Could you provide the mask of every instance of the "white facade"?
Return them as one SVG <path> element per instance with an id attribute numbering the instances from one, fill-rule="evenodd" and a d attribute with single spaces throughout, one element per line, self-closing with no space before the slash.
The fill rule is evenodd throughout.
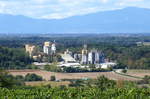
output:
<path id="1" fill-rule="evenodd" d="M 57 66 L 61 67 L 78 67 L 82 66 L 78 63 L 63 63 Z"/>
<path id="2" fill-rule="evenodd" d="M 51 51 L 50 46 L 51 43 L 47 41 L 45 43 L 44 41 L 43 52 L 46 54 L 50 54 L 50 49 Z"/>
<path id="3" fill-rule="evenodd" d="M 84 49 L 83 47 L 82 51 L 81 64 L 88 64 L 88 54 L 87 45 L 84 45 Z"/>
<path id="4" fill-rule="evenodd" d="M 50 54 L 50 47 L 48 46 L 43 46 L 43 52 L 46 54 Z"/>
<path id="5" fill-rule="evenodd" d="M 91 64 L 92 64 L 93 60 L 92 62 L 92 53 L 90 51 L 88 54 L 88 63 Z"/>
<path id="6" fill-rule="evenodd" d="M 44 42 L 43 51 L 45 54 L 55 54 L 56 52 L 56 47 L 55 43 L 48 42 Z"/>
<path id="7" fill-rule="evenodd" d="M 91 64 L 98 64 L 103 63 L 101 62 L 104 57 L 103 56 L 101 52 L 100 54 L 100 52 L 96 50 L 92 50 L 92 51 L 88 53 L 88 63 Z"/>
<path id="8" fill-rule="evenodd" d="M 98 63 L 99 65 L 100 61 L 100 54 L 101 53 L 97 52 L 95 54 L 95 63 Z"/>
<path id="9" fill-rule="evenodd" d="M 82 59 L 81 63 L 83 64 L 87 64 L 88 62 L 88 56 L 85 54 L 82 55 Z"/>
<path id="10" fill-rule="evenodd" d="M 104 69 L 109 69 L 107 68 L 113 67 L 118 64 L 111 62 L 106 62 L 108 63 L 104 63 L 100 64 L 100 67 Z"/>
<path id="11" fill-rule="evenodd" d="M 55 54 L 56 52 L 56 46 L 54 42 L 51 46 L 51 50 L 52 54 Z"/>

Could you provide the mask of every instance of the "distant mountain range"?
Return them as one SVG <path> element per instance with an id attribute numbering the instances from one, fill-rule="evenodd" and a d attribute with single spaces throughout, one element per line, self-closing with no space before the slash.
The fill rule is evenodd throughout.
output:
<path id="1" fill-rule="evenodd" d="M 57 19 L 59 20 L 53 19 L 49 20 L 45 19 L 35 19 L 23 16 L 16 16 L 4 14 L 0 14 L 0 33 L 148 33 L 146 32 L 150 33 L 150 9 L 143 8 L 130 7 L 126 8 L 117 10 L 110 11 L 106 11 L 95 13 L 90 14 L 81 16 L 74 16 L 69 18 L 63 19 Z"/>

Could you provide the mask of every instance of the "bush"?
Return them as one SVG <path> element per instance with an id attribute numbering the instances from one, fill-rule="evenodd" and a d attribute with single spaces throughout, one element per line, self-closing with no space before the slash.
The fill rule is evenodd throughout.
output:
<path id="1" fill-rule="evenodd" d="M 51 76 L 50 79 L 51 81 L 55 81 L 56 79 L 56 77 L 55 76 Z"/>
<path id="2" fill-rule="evenodd" d="M 42 81 L 44 79 L 42 77 L 35 74 L 30 74 L 28 73 L 25 77 L 25 81 Z"/>
<path id="3" fill-rule="evenodd" d="M 139 80 L 138 84 L 150 84 L 150 76 L 147 75 L 145 76 L 144 77 L 140 82 Z"/>
<path id="4" fill-rule="evenodd" d="M 110 80 L 104 76 L 101 76 L 97 78 L 96 84 L 99 89 L 100 87 L 100 91 L 101 89 L 102 91 L 107 89 L 110 88 L 114 88 L 114 87 L 116 84 L 116 82 L 112 80 Z"/>
<path id="5" fill-rule="evenodd" d="M 127 73 L 127 70 L 125 69 L 122 70 L 123 73 Z"/>
<path id="6" fill-rule="evenodd" d="M 8 88 L 18 85 L 23 85 L 23 82 L 17 79 L 13 76 L 4 71 L 0 70 L 0 87 L 10 87 Z"/>
<path id="7" fill-rule="evenodd" d="M 44 68 L 45 70 L 55 72 L 61 72 L 61 68 L 56 66 L 58 65 L 56 64 L 53 64 L 49 65 L 45 65 Z"/>
<path id="8" fill-rule="evenodd" d="M 53 87 L 49 84 L 45 85 L 43 87 L 47 88 L 51 88 Z"/>
<path id="9" fill-rule="evenodd" d="M 21 75 L 17 75 L 15 78 L 17 79 L 15 80 L 23 81 L 26 79 Z"/>
<path id="10" fill-rule="evenodd" d="M 66 85 L 61 85 L 58 87 L 62 90 L 66 89 Z"/>
<path id="11" fill-rule="evenodd" d="M 117 69 L 125 69 L 127 66 L 124 64 L 120 62 L 115 66 L 112 68 Z"/>
<path id="12" fill-rule="evenodd" d="M 84 86 L 84 81 L 80 79 L 75 80 L 71 81 L 72 82 L 68 85 L 71 87 L 77 87 Z"/>

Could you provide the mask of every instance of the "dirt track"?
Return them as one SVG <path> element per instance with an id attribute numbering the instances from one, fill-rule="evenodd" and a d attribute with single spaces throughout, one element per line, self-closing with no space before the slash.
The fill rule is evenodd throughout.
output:
<path id="1" fill-rule="evenodd" d="M 62 73 L 50 72 L 39 70 L 9 70 L 8 72 L 13 75 L 16 76 L 16 75 L 20 75 L 24 76 L 29 73 L 34 73 L 41 76 L 46 80 L 49 80 L 50 78 L 50 76 L 55 75 L 56 77 L 56 79 L 74 79 L 89 78 L 95 79 L 99 76 L 102 76 L 103 75 L 109 78 L 109 79 L 116 80 L 129 80 L 133 81 L 136 80 L 140 80 L 135 78 L 123 76 L 115 73 L 113 72 L 100 72 L 84 73 Z"/>

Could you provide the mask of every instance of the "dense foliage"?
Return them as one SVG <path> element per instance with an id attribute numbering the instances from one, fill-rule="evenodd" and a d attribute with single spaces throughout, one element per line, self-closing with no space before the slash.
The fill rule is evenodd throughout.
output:
<path id="1" fill-rule="evenodd" d="M 35 74 L 28 74 L 24 77 L 20 75 L 14 76 L 5 71 L 1 70 L 0 71 L 0 87 L 6 87 L 11 88 L 15 86 L 22 85 L 24 85 L 24 82 L 27 81 L 41 81 L 44 79 L 40 76 Z"/>
<path id="2" fill-rule="evenodd" d="M 86 72 L 108 72 L 113 70 L 110 68 L 111 69 L 107 68 L 109 69 L 96 68 L 86 68 L 74 67 L 76 68 L 72 67 L 64 67 L 62 71 L 63 72 L 69 73 L 73 73 Z"/>
<path id="3" fill-rule="evenodd" d="M 150 69 L 150 46 L 134 46 L 130 47 L 112 47 L 106 50 L 105 49 L 105 53 L 107 53 L 107 55 L 110 59 L 115 60 L 117 60 L 118 63 L 121 63 L 120 66 L 123 67 L 127 66 L 129 69 Z"/>
<path id="4" fill-rule="evenodd" d="M 64 89 L 56 88 L 39 88 L 35 87 L 37 88 L 24 88 L 12 89 L 0 88 L 0 98 L 3 99 L 7 98 L 10 99 L 150 99 L 150 89 L 146 89 L 132 88 L 111 88 L 105 91 L 102 91 L 98 89 L 100 88 L 93 87 L 87 88 L 89 87 L 71 88 L 62 88 Z"/>
<path id="5" fill-rule="evenodd" d="M 44 79 L 42 77 L 35 74 L 27 74 L 25 77 L 25 81 L 42 81 Z"/>
<path id="6" fill-rule="evenodd" d="M 53 72 L 62 72 L 61 68 L 56 65 L 58 64 L 55 63 L 50 65 L 45 65 L 44 68 L 45 70 Z"/>
<path id="7" fill-rule="evenodd" d="M 28 68 L 28 65 L 31 64 L 32 60 L 25 52 L 24 50 L 17 48 L 12 48 L 0 47 L 0 68 L 5 69 L 21 69 Z"/>
<path id="8" fill-rule="evenodd" d="M 56 79 L 56 77 L 55 76 L 51 76 L 50 79 L 50 81 L 55 81 Z"/>
<path id="9" fill-rule="evenodd" d="M 7 73 L 6 71 L 0 70 L 0 87 L 5 87 L 10 88 L 14 86 L 21 85 L 25 84 L 24 83 L 22 79 L 21 80 L 22 76 L 21 78 L 18 76 L 15 77 Z"/>

